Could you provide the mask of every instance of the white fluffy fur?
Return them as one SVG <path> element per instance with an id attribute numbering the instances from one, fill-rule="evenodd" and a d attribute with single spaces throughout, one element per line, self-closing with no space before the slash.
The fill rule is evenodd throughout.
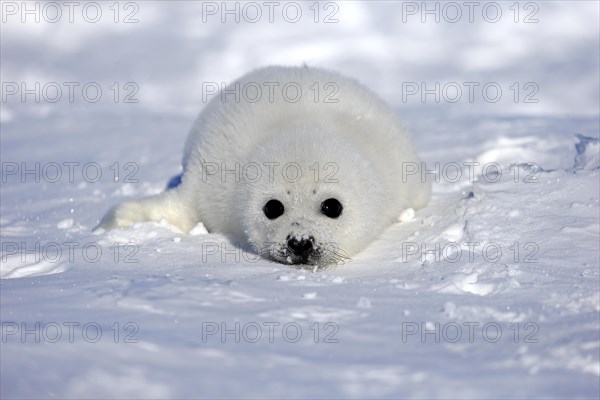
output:
<path id="1" fill-rule="evenodd" d="M 201 221 L 210 232 L 223 233 L 242 243 L 252 243 L 261 253 L 281 262 L 289 261 L 286 252 L 286 236 L 313 236 L 321 255 L 314 260 L 315 265 L 338 262 L 340 254 L 353 255 L 362 249 L 397 219 L 406 208 L 424 208 L 430 196 L 430 185 L 421 181 L 418 174 L 403 183 L 401 174 L 403 162 L 420 163 L 405 131 L 390 108 L 370 90 L 355 81 L 328 70 L 308 67 L 268 67 L 253 71 L 239 79 L 240 88 L 249 83 L 262 87 L 262 95 L 257 102 L 235 101 L 234 95 L 215 96 L 200 114 L 193 126 L 187 140 L 183 160 L 184 170 L 180 186 L 159 195 L 118 205 L 107 214 L 99 226 L 103 228 L 125 227 L 140 221 L 156 221 L 164 219 L 186 233 Z M 322 201 L 332 197 L 338 199 L 344 207 L 341 216 L 335 220 L 320 213 Z M 284 204 L 285 213 L 277 219 L 268 220 L 263 213 L 263 206 L 269 199 L 277 199 Z M 290 81 L 299 84 L 302 90 L 300 100 L 294 103 L 284 100 L 281 88 Z M 239 182 L 233 174 L 210 173 L 207 162 L 234 169 L 237 164 L 242 172 Z M 298 182 L 283 177 L 283 166 L 293 162 L 300 166 L 302 177 Z M 338 103 L 324 102 L 326 96 L 337 87 L 338 91 L 333 97 Z M 271 99 L 266 82 L 278 82 Z M 253 179 L 256 165 L 262 168 L 261 179 Z M 315 99 L 315 82 L 319 87 L 319 98 Z M 331 243 L 336 250 L 325 250 Z M 292 87 L 288 93 L 293 96 L 295 92 Z M 315 176 L 315 164 L 320 174 Z M 324 87 L 331 81 L 335 86 Z M 235 82 L 227 87 L 234 88 Z"/>

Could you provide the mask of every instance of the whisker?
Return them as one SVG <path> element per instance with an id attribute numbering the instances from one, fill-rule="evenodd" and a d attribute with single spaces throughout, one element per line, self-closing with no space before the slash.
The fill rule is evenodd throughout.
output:
<path id="1" fill-rule="evenodd" d="M 327 243 L 323 245 L 318 244 L 315 246 L 316 250 L 308 259 L 306 264 L 295 263 L 291 261 L 289 257 L 293 257 L 288 248 L 287 244 L 275 244 L 271 244 L 262 246 L 257 248 L 257 252 L 262 258 L 274 261 L 283 264 L 291 265 L 295 268 L 316 272 L 325 270 L 340 264 L 344 264 L 351 259 L 336 243 Z"/>

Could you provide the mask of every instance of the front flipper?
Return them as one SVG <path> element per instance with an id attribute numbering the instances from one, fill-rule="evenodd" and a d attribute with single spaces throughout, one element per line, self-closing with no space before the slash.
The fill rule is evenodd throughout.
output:
<path id="1" fill-rule="evenodd" d="M 401 214 L 397 217 L 397 222 L 409 222 L 415 219 L 415 210 L 412 208 L 408 208 L 404 210 L 403 210 Z"/>
<path id="2" fill-rule="evenodd" d="M 177 189 L 169 190 L 157 195 L 148 197 L 140 200 L 128 201 L 114 206 L 102 219 L 99 225 L 94 230 L 101 228 L 107 230 L 115 228 L 129 227 L 138 222 L 151 221 L 160 221 L 164 219 L 171 224 L 183 232 L 188 232 L 199 222 L 195 214 L 185 202 Z"/>

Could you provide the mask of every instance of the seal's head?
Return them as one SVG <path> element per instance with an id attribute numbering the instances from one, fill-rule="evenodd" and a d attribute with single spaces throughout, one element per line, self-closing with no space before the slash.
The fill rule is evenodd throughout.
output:
<path id="1" fill-rule="evenodd" d="M 250 158 L 252 167 L 247 168 L 242 184 L 238 186 L 239 194 L 238 213 L 243 217 L 245 239 L 263 256 L 282 263 L 324 266 L 344 261 L 364 247 L 387 226 L 392 214 L 380 209 L 380 204 L 386 204 L 387 193 L 372 165 L 352 144 L 329 132 L 325 135 L 317 130 L 306 131 L 307 128 L 296 128 L 256 147 Z"/>

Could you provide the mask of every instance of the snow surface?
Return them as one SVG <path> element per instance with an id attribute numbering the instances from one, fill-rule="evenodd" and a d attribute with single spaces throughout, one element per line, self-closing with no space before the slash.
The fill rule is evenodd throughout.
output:
<path id="1" fill-rule="evenodd" d="M 401 2 L 338 2 L 337 24 L 314 23 L 309 1 L 300 3 L 305 15 L 296 25 L 277 18 L 274 23 L 220 22 L 219 16 L 202 21 L 202 2 L 137 2 L 137 24 L 113 23 L 109 2 L 101 3 L 104 18 L 94 25 L 75 15 L 75 21 L 21 23 L 2 3 L 1 50 L 3 97 L 9 82 L 34 83 L 97 82 L 105 93 L 98 103 L 63 98 L 55 103 L 8 95 L 0 104 L 2 176 L 1 205 L 1 398 L 596 398 L 600 397 L 599 154 L 599 7 L 596 1 L 535 2 L 537 23 L 514 23 L 510 2 L 499 2 L 504 14 L 498 23 L 485 22 L 476 12 L 474 22 L 420 21 L 420 16 L 403 15 Z M 500 165 L 501 175 L 475 168 L 476 179 L 468 179 L 466 167 L 459 182 L 442 179 L 435 185 L 431 206 L 408 215 L 349 263 L 313 273 L 255 258 L 199 226 L 191 236 L 177 233 L 164 224 L 140 224 L 130 229 L 93 234 L 91 230 L 111 204 L 160 192 L 178 171 L 185 136 L 203 102 L 202 82 L 227 82 L 255 67 L 271 64 L 297 65 L 303 63 L 337 69 L 369 85 L 396 108 L 412 132 L 418 151 L 429 167 L 474 162 Z M 402 83 L 497 82 L 505 92 L 495 104 L 478 97 L 454 103 L 402 96 Z M 537 103 L 514 102 L 509 86 L 518 81 L 524 97 L 526 82 L 538 84 Z M 32 168 L 37 161 L 46 172 L 37 183 L 34 176 L 8 173 L 15 166 Z M 128 81 L 138 84 L 137 103 L 122 103 Z M 98 183 L 91 180 L 81 169 L 96 162 L 103 174 Z M 61 165 L 63 177 L 53 182 L 52 162 Z M 121 89 L 117 103 L 109 87 L 117 82 Z M 427 251 L 439 247 L 442 256 L 418 251 L 420 245 Z M 520 19 L 533 10 L 522 1 Z M 122 2 L 120 18 L 132 11 Z M 320 19 L 331 11 L 322 2 Z M 65 163 L 73 162 L 73 180 Z M 138 182 L 125 182 L 129 172 Z"/>

